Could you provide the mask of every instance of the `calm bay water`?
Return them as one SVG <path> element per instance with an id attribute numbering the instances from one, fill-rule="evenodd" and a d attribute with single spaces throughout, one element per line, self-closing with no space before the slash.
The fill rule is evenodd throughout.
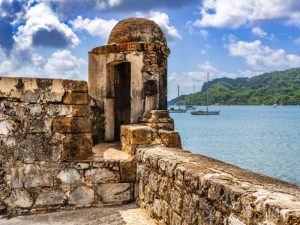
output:
<path id="1" fill-rule="evenodd" d="M 194 116 L 189 113 L 170 114 L 175 122 L 175 129 L 180 132 L 184 149 L 220 160 L 247 169 L 293 183 L 300 184 L 300 106 L 278 106 L 276 109 L 271 106 L 224 106 L 216 107 L 212 106 L 209 110 L 221 110 L 220 116 Z M 201 110 L 205 107 L 197 107 Z"/>

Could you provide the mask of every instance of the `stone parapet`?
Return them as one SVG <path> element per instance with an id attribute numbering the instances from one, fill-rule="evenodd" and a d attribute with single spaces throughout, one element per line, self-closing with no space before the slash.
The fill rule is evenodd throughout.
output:
<path id="1" fill-rule="evenodd" d="M 241 225 L 260 224 L 267 224 L 278 225 L 289 224 L 293 225 L 300 224 L 300 190 L 299 186 L 286 183 L 272 178 L 257 174 L 248 171 L 204 156 L 198 155 L 179 149 L 159 147 L 152 147 L 146 148 L 140 147 L 136 149 L 137 170 L 136 199 L 138 205 L 146 211 L 161 224 L 209 224 L 213 225 L 220 224 L 237 224 Z"/>
<path id="2" fill-rule="evenodd" d="M 2 150 L 0 160 L 20 160 L 26 162 L 43 161 L 76 160 L 87 160 L 91 158 L 92 154 L 92 143 L 89 100 L 87 83 L 84 81 L 78 81 L 54 79 L 18 78 L 0 77 L 0 142 Z"/>

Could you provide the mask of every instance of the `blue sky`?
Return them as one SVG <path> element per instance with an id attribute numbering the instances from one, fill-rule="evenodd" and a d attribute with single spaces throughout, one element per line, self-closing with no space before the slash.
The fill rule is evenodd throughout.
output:
<path id="1" fill-rule="evenodd" d="M 119 20 L 130 17 L 145 17 L 156 21 L 165 32 L 171 52 L 169 59 L 169 69 L 168 73 L 169 87 L 169 99 L 176 96 L 176 85 L 180 84 L 182 94 L 192 93 L 194 85 L 198 91 L 206 79 L 206 73 L 210 72 L 211 79 L 221 77 L 250 77 L 264 72 L 285 69 L 300 66 L 300 0 L 294 0 L 150 0 L 25 0 L 21 1 L 13 0 L 0 0 L 0 76 L 21 76 L 78 79 L 87 80 L 87 53 L 94 47 L 106 44 L 110 31 Z"/>

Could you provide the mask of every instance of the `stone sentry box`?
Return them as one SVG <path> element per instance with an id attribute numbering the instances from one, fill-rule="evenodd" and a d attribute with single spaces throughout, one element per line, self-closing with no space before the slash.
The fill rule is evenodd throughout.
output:
<path id="1" fill-rule="evenodd" d="M 167 59 L 169 52 L 164 34 L 158 25 L 154 22 L 150 20 L 139 18 L 130 18 L 121 21 L 113 28 L 107 45 L 94 48 L 89 54 L 89 67 L 88 71 L 89 87 L 89 95 L 102 104 L 104 109 L 102 115 L 104 119 L 103 126 L 104 135 L 98 139 L 98 142 L 105 141 L 119 141 L 120 137 L 120 125 L 137 123 L 142 116 L 147 116 L 151 110 L 167 110 Z"/>

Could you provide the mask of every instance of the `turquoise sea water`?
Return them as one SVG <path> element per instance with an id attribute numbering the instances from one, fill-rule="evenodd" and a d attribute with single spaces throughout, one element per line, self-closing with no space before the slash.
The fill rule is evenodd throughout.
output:
<path id="1" fill-rule="evenodd" d="M 221 110 L 220 116 L 194 116 L 189 113 L 191 112 L 170 114 L 175 122 L 175 129 L 180 132 L 182 140 L 183 148 L 187 150 L 221 160 L 228 163 L 286 181 L 300 185 L 300 106 L 278 106 L 276 109 L 271 106 L 221 106 L 219 107 L 211 106 L 209 110 Z M 198 109 L 204 109 L 204 107 L 198 107 Z"/>

